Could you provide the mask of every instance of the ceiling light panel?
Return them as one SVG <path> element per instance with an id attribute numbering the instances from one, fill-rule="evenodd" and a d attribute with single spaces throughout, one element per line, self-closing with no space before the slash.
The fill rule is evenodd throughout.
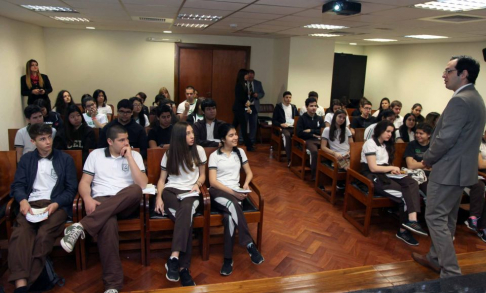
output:
<path id="1" fill-rule="evenodd" d="M 177 18 L 179 19 L 188 20 L 209 21 L 212 22 L 214 22 L 219 20 L 223 17 L 221 16 L 204 15 L 192 14 L 179 14 Z"/>
<path id="2" fill-rule="evenodd" d="M 67 22 L 90 22 L 90 20 L 86 18 L 71 17 L 67 17 L 51 16 L 50 18 L 60 21 Z"/>
<path id="3" fill-rule="evenodd" d="M 19 5 L 22 7 L 33 11 L 40 12 L 61 12 L 74 13 L 78 13 L 77 11 L 72 9 L 73 8 L 63 7 L 47 6 L 31 5 Z"/>
<path id="4" fill-rule="evenodd" d="M 208 27 L 208 24 L 204 24 L 188 23 L 177 23 L 174 25 L 178 27 L 193 28 L 204 28 Z"/>
<path id="5" fill-rule="evenodd" d="M 310 34 L 307 36 L 318 37 L 338 37 L 342 35 L 337 34 Z"/>
<path id="6" fill-rule="evenodd" d="M 321 29 L 332 30 L 337 29 L 346 29 L 350 27 L 334 25 L 320 24 L 311 24 L 309 25 L 302 26 L 305 28 L 317 29 Z"/>
<path id="7" fill-rule="evenodd" d="M 447 36 L 443 36 L 429 35 L 408 35 L 404 37 L 408 38 L 425 39 L 444 39 L 448 38 Z"/>
<path id="8" fill-rule="evenodd" d="M 373 39 L 363 39 L 366 41 L 381 42 L 395 42 L 398 40 L 392 39 L 385 39 L 379 38 L 375 38 Z"/>
<path id="9" fill-rule="evenodd" d="M 420 8 L 425 9 L 445 11 L 450 11 L 455 12 L 466 11 L 482 9 L 486 8 L 486 0 L 441 0 L 437 1 L 432 1 L 420 4 L 413 5 L 416 8 Z"/>

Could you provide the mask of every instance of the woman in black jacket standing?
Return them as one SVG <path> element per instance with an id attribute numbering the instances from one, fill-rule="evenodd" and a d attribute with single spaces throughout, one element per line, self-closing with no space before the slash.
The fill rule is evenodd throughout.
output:
<path id="1" fill-rule="evenodd" d="M 248 132 L 246 117 L 245 113 L 248 111 L 251 111 L 249 105 L 250 105 L 249 98 L 249 91 L 247 86 L 248 70 L 244 69 L 240 69 L 237 76 L 235 88 L 235 101 L 233 107 L 234 117 L 233 124 L 237 129 L 240 124 L 243 138 L 247 151 L 254 151 L 254 148 L 249 137 Z"/>
<path id="2" fill-rule="evenodd" d="M 26 67 L 26 75 L 21 77 L 21 92 L 22 96 L 28 96 L 27 104 L 29 105 L 33 104 L 35 100 L 40 99 L 45 100 L 48 104 L 48 110 L 51 111 L 51 103 L 48 94 L 52 92 L 52 88 L 51 84 L 47 75 L 41 74 L 39 70 L 38 62 L 32 59 L 27 62 Z"/>

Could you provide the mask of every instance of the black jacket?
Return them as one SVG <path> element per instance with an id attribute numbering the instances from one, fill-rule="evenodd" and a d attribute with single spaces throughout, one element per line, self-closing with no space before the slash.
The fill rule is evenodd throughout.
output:
<path id="1" fill-rule="evenodd" d="M 145 160 L 147 157 L 147 151 L 148 143 L 147 136 L 145 128 L 137 123 L 132 119 L 128 124 L 124 125 L 118 122 L 118 119 L 116 119 L 106 125 L 100 130 L 99 135 L 98 148 L 103 148 L 108 147 L 108 145 L 106 133 L 109 128 L 114 125 L 119 125 L 123 127 L 127 130 L 130 144 L 134 148 L 140 148 L 140 153 Z"/>
<path id="2" fill-rule="evenodd" d="M 324 127 L 324 123 L 323 118 L 317 115 L 312 116 L 314 117 L 309 116 L 307 112 L 306 112 L 298 119 L 297 126 L 297 136 L 305 140 L 314 138 L 313 134 L 318 135 L 322 134 L 321 133 L 321 128 Z M 307 129 L 311 129 L 311 131 L 309 132 L 305 132 L 303 131 Z"/>
<path id="3" fill-rule="evenodd" d="M 218 147 L 220 143 L 216 142 L 207 140 L 207 135 L 206 120 L 204 119 L 196 122 L 193 126 L 194 133 L 196 144 L 200 145 L 204 147 Z M 226 122 L 219 120 L 215 119 L 214 122 L 215 123 L 214 128 L 213 135 L 215 139 L 220 139 L 218 132 L 219 127 Z"/>
<path id="4" fill-rule="evenodd" d="M 67 139 L 66 130 L 67 132 L 66 126 L 61 129 L 56 135 L 54 142 L 54 148 L 61 150 L 82 150 L 83 166 L 89 154 L 89 150 L 97 147 L 94 130 L 86 124 L 75 130 L 71 139 L 74 141 L 68 141 Z"/>
<path id="5" fill-rule="evenodd" d="M 285 112 L 283 108 L 282 103 L 278 103 L 274 109 L 272 121 L 272 125 L 278 126 L 279 127 L 286 122 Z M 292 117 L 299 116 L 299 112 L 294 104 L 291 104 L 292 113 Z"/>
<path id="6" fill-rule="evenodd" d="M 235 101 L 233 105 L 233 111 L 238 112 L 244 112 L 246 107 L 245 105 L 249 100 L 248 95 L 248 91 L 247 87 L 243 84 L 242 84 L 237 83 L 235 87 Z"/>
<path id="7" fill-rule="evenodd" d="M 27 104 L 29 105 L 33 104 L 35 100 L 36 100 L 41 98 L 47 101 L 49 106 L 49 110 L 51 109 L 50 105 L 51 105 L 48 95 L 53 90 L 51 84 L 47 75 L 41 74 L 42 78 L 44 82 L 44 86 L 42 87 L 34 85 L 29 89 L 26 82 L 26 77 L 25 75 L 21 77 L 21 95 L 24 96 L 28 96 Z M 42 95 L 36 95 L 32 94 L 32 89 L 44 89 L 45 93 Z"/>

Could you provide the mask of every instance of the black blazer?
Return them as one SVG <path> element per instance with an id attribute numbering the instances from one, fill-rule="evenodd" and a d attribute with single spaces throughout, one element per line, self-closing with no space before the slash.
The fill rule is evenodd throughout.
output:
<path id="1" fill-rule="evenodd" d="M 32 85 L 32 88 L 29 89 L 26 82 L 26 75 L 22 76 L 21 79 L 21 92 L 22 96 L 28 96 L 28 99 L 27 104 L 29 105 L 33 104 L 35 100 L 42 98 L 43 99 L 47 101 L 49 106 L 51 105 L 48 95 L 53 90 L 51 84 L 47 75 L 41 74 L 42 77 L 44 82 L 44 86 L 43 87 Z M 32 94 L 32 89 L 44 89 L 45 93 L 42 95 L 36 95 Z"/>
<path id="2" fill-rule="evenodd" d="M 278 103 L 274 109 L 272 121 L 272 125 L 278 126 L 279 127 L 286 122 L 285 112 L 283 108 L 282 103 Z M 294 104 L 291 104 L 292 113 L 292 117 L 299 116 L 299 112 Z"/>
<path id="3" fill-rule="evenodd" d="M 233 107 L 233 111 L 238 112 L 244 111 L 246 102 L 249 101 L 248 96 L 248 91 L 247 87 L 243 84 L 236 84 L 235 89 L 235 101 Z"/>
<path id="4" fill-rule="evenodd" d="M 220 143 L 216 142 L 207 140 L 207 134 L 206 121 L 205 119 L 197 121 L 193 126 L 196 144 L 200 145 L 203 147 L 218 147 Z M 219 120 L 215 119 L 214 124 L 215 122 L 213 134 L 214 139 L 220 139 L 218 132 L 219 127 L 226 122 Z"/>

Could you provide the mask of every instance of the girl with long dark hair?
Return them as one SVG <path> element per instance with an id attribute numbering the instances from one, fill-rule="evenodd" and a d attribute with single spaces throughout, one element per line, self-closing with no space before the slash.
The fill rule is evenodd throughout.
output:
<path id="1" fill-rule="evenodd" d="M 240 69 L 237 75 L 235 89 L 235 101 L 233 106 L 234 117 L 233 124 L 237 129 L 239 125 L 247 151 L 254 151 L 254 148 L 249 137 L 248 132 L 246 116 L 245 112 L 251 111 L 250 109 L 249 90 L 247 85 L 248 73 L 248 69 Z"/>
<path id="2" fill-rule="evenodd" d="M 165 212 L 171 220 L 175 222 L 172 244 L 171 254 L 165 266 L 167 271 L 166 277 L 170 281 L 177 282 L 180 278 L 182 286 L 196 286 L 189 272 L 192 250 L 192 242 L 193 212 L 200 204 L 198 196 L 185 197 L 182 201 L 178 199 L 178 195 L 190 192 L 200 194 L 200 188 L 205 181 L 205 173 L 206 155 L 203 147 L 196 145 L 192 126 L 185 122 L 178 122 L 173 127 L 171 135 L 170 147 L 163 157 L 161 163 L 161 173 L 157 185 L 157 192 L 155 206 L 155 212 L 160 213 Z"/>
<path id="3" fill-rule="evenodd" d="M 412 106 L 412 110 L 411 113 L 415 116 L 415 120 L 417 125 L 424 122 L 425 120 L 424 116 L 421 115 L 422 109 L 422 105 L 418 103 L 416 103 Z"/>
<path id="4" fill-rule="evenodd" d="M 53 110 L 61 115 L 62 119 L 65 119 L 66 111 L 67 107 L 71 105 L 75 105 L 75 104 L 69 91 L 65 90 L 61 90 L 58 94 L 56 99 L 55 106 Z"/>
<path id="5" fill-rule="evenodd" d="M 396 141 L 397 143 L 410 142 L 414 140 L 415 138 L 416 121 L 416 117 L 413 114 L 409 113 L 404 116 L 404 122 L 395 133 Z"/>
<path id="6" fill-rule="evenodd" d="M 330 108 L 327 109 L 326 114 L 324 118 L 325 125 L 326 127 L 330 127 L 334 116 L 334 113 L 338 110 L 343 109 L 343 105 L 341 101 L 337 99 L 333 99 L 331 102 L 331 104 Z M 346 118 L 346 122 L 345 126 L 348 127 L 350 124 L 350 122 L 346 112 L 345 110 Z"/>
<path id="7" fill-rule="evenodd" d="M 96 128 L 102 128 L 109 122 L 107 117 L 106 114 L 101 113 L 98 111 L 96 101 L 88 94 L 84 94 L 81 99 L 82 106 L 85 112 L 83 115 L 85 120 L 89 127 Z"/>
<path id="8" fill-rule="evenodd" d="M 143 127 L 148 127 L 150 126 L 149 117 L 142 112 L 143 102 L 141 98 L 135 97 L 133 97 L 128 100 L 133 104 L 133 111 L 132 116 L 133 120 Z"/>
<path id="9" fill-rule="evenodd" d="M 96 103 L 96 106 L 99 113 L 107 115 L 108 121 L 112 121 L 113 116 L 113 112 L 111 108 L 107 103 L 107 96 L 104 90 L 100 89 L 98 89 L 94 91 L 93 96 L 92 96 Z"/>
<path id="10" fill-rule="evenodd" d="M 380 105 L 379 109 L 372 114 L 373 117 L 378 117 L 378 116 L 382 111 L 390 108 L 390 100 L 386 97 L 385 97 L 380 101 Z"/>
<path id="11" fill-rule="evenodd" d="M 347 115 L 346 111 L 340 109 L 335 111 L 330 127 L 326 127 L 322 133 L 321 148 L 323 151 L 335 157 L 340 163 L 341 168 L 347 169 L 349 164 L 346 162 L 349 157 L 349 152 L 350 146 L 349 144 L 353 142 L 352 134 L 350 130 L 346 126 L 346 121 Z"/>

